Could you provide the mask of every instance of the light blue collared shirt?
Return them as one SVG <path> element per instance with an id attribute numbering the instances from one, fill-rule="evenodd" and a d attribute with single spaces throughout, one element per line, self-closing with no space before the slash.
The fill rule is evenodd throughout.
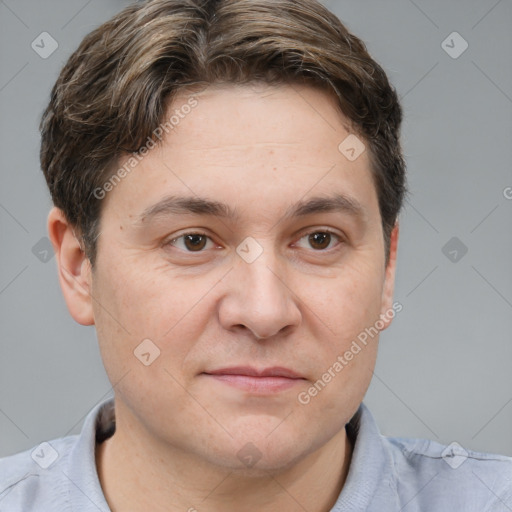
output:
<path id="1" fill-rule="evenodd" d="M 512 457 L 466 451 L 458 445 L 445 446 L 432 441 L 416 439 L 388 438 L 381 435 L 369 410 L 362 404 L 347 426 L 347 432 L 353 443 L 354 448 L 348 476 L 341 494 L 331 512 L 420 512 L 512 512 Z M 0 460 L 0 512 L 110 512 L 102 491 L 95 464 L 95 444 L 113 433 L 113 400 L 111 399 L 95 407 L 86 418 L 81 434 L 58 439 L 42 444 L 35 448 Z"/>

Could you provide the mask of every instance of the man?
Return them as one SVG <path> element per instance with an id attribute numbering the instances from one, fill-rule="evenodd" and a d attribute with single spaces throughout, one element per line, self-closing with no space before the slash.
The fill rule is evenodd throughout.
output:
<path id="1" fill-rule="evenodd" d="M 382 68 L 369 56 L 363 43 L 347 31 L 337 18 L 313 0 L 156 0 L 131 6 L 88 35 L 61 71 L 42 121 L 41 163 L 55 205 L 47 221 L 56 256 L 60 282 L 71 316 L 82 325 L 95 325 L 105 368 L 116 395 L 90 412 L 80 436 L 58 439 L 0 462 L 0 511 L 277 511 L 506 510 L 512 507 L 512 459 L 502 456 L 463 452 L 428 441 L 383 438 L 363 401 L 377 356 L 378 333 L 387 327 L 402 306 L 393 300 L 399 213 L 405 190 L 405 166 L 399 143 L 401 108 Z"/>

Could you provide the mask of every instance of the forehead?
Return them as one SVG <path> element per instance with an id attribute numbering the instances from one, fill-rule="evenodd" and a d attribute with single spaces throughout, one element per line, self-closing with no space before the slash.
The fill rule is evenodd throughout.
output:
<path id="1" fill-rule="evenodd" d="M 376 205 L 376 196 L 367 151 L 363 151 L 356 159 L 350 160 L 339 147 L 350 135 L 348 122 L 340 113 L 334 97 L 319 89 L 296 85 L 271 86 L 259 84 L 244 85 L 216 85 L 195 93 L 183 91 L 173 99 L 163 120 L 162 142 L 144 156 L 129 175 L 107 199 L 123 195 L 123 207 L 142 214 L 170 195 L 206 198 L 231 205 L 238 210 L 258 207 L 268 213 L 271 206 L 287 204 L 286 209 L 309 196 L 343 195 L 371 211 Z M 118 163 L 122 165 L 130 158 L 127 156 Z"/>
<path id="2" fill-rule="evenodd" d="M 181 91 L 169 107 L 167 118 L 186 109 L 186 105 L 193 97 L 198 106 L 183 116 L 174 130 L 176 136 L 167 138 L 169 143 L 177 142 L 176 132 L 182 132 L 183 139 L 178 143 L 186 142 L 190 148 L 199 146 L 208 150 L 219 149 L 236 150 L 239 144 L 242 152 L 249 146 L 256 151 L 261 144 L 270 150 L 295 143 L 312 149 L 316 142 L 317 149 L 326 150 L 328 145 L 334 143 L 336 147 L 339 136 L 350 133 L 349 120 L 341 114 L 334 95 L 317 87 L 294 84 L 272 85 L 257 83 L 251 83 L 244 85 L 215 84 L 195 93 Z M 333 138 L 326 138 L 328 132 Z"/>

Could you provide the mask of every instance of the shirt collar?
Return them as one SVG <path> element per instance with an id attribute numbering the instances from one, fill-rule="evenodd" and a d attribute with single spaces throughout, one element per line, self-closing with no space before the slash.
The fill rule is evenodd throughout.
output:
<path id="1" fill-rule="evenodd" d="M 371 505 L 379 501 L 383 511 L 390 504 L 397 502 L 395 469 L 392 457 L 388 447 L 369 409 L 362 403 L 355 414 L 347 425 L 347 433 L 353 444 L 353 452 L 348 475 L 342 490 L 331 512 L 343 512 L 366 511 L 373 510 Z"/>
<path id="2" fill-rule="evenodd" d="M 104 433 L 112 428 L 114 405 L 114 399 L 112 398 L 99 404 L 90 411 L 86 418 L 80 435 L 70 454 L 66 477 L 69 479 L 69 501 L 73 512 L 89 511 L 102 512 L 111 512 L 104 496 L 98 476 L 95 457 L 96 439 L 106 438 Z"/>
<path id="3" fill-rule="evenodd" d="M 349 471 L 342 491 L 331 512 L 349 512 L 369 510 L 378 497 L 379 503 L 396 502 L 396 483 L 394 467 L 391 455 L 368 408 L 362 403 L 356 413 L 347 425 L 347 434 L 352 442 L 353 450 Z M 96 442 L 101 442 L 111 436 L 115 430 L 114 399 L 112 398 L 97 405 L 87 416 L 77 443 L 74 446 L 70 455 L 66 476 L 69 481 L 69 498 L 73 511 L 93 510 L 103 512 L 109 512 L 110 510 L 103 494 L 96 467 L 95 456 Z"/>

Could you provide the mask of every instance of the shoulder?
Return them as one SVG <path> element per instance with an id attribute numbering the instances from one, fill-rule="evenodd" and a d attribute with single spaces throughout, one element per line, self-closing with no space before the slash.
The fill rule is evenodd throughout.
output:
<path id="1" fill-rule="evenodd" d="M 65 504 L 68 500 L 67 492 L 66 472 L 70 453 L 79 436 L 75 435 L 42 443 L 26 451 L 0 459 L 0 510 L 29 512 L 49 509 L 58 506 L 65 512 Z"/>
<path id="2" fill-rule="evenodd" d="M 84 512 L 109 510 L 98 478 L 95 461 L 95 447 L 97 442 L 108 437 L 115 431 L 113 399 L 108 399 L 95 406 L 86 417 L 80 435 L 64 437 L 42 443 L 29 450 L 0 460 L 0 512 L 71 512 L 72 508 Z"/>
<path id="3" fill-rule="evenodd" d="M 512 506 L 512 457 L 478 452 L 466 449 L 456 442 L 445 445 L 430 440 L 401 438 L 384 438 L 391 454 L 397 479 L 397 487 L 401 496 L 414 501 L 420 511 L 426 506 L 435 509 L 449 503 L 453 510 L 465 506 L 464 510 L 483 510 L 501 510 Z"/>

